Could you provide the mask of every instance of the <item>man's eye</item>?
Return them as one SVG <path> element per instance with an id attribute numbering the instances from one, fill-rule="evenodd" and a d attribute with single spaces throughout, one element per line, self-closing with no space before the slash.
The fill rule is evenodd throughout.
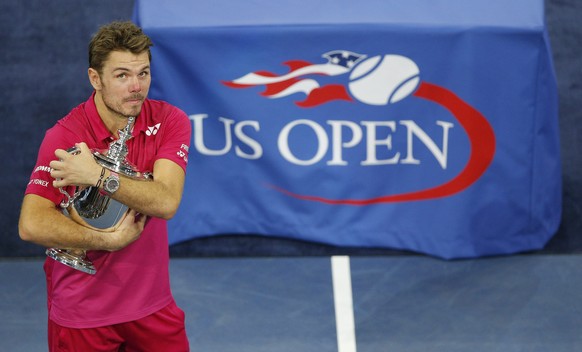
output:
<path id="1" fill-rule="evenodd" d="M 126 77 L 126 74 L 123 73 L 123 74 L 116 75 L 118 76 L 116 77 L 122 79 Z"/>
<path id="2" fill-rule="evenodd" d="M 140 73 L 140 77 L 144 77 L 149 75 L 149 72 L 145 71 Z"/>

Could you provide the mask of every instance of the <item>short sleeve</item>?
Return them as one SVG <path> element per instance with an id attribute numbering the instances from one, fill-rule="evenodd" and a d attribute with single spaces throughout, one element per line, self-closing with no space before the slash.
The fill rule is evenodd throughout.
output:
<path id="1" fill-rule="evenodd" d="M 63 199 L 64 195 L 60 192 L 58 188 L 53 187 L 52 183 L 54 179 L 50 176 L 51 169 L 49 165 L 51 161 L 56 160 L 54 153 L 55 149 L 68 149 L 76 142 L 68 141 L 62 128 L 57 125 L 47 131 L 39 149 L 37 160 L 32 172 L 24 194 L 35 194 L 50 200 L 55 204 L 59 204 Z"/>
<path id="2" fill-rule="evenodd" d="M 188 163 L 188 159 L 191 137 L 191 124 L 187 115 L 181 110 L 175 107 L 171 107 L 164 124 L 164 128 L 156 155 L 155 160 L 163 159 L 167 159 L 172 161 L 179 165 L 185 172 Z"/>

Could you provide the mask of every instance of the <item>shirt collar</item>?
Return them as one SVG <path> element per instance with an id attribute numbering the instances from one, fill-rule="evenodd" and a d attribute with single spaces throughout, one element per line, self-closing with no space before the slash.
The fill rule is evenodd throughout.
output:
<path id="1" fill-rule="evenodd" d="M 85 105 L 85 110 L 88 117 L 90 123 L 98 140 L 103 141 L 108 140 L 113 136 L 107 128 L 100 116 L 97 110 L 96 105 L 94 100 L 96 92 L 94 90 L 90 97 L 87 101 Z M 146 109 L 146 103 L 144 102 L 142 109 L 140 113 L 136 118 L 132 132 L 132 137 L 136 136 L 147 128 L 147 122 L 145 118 L 144 110 Z"/>

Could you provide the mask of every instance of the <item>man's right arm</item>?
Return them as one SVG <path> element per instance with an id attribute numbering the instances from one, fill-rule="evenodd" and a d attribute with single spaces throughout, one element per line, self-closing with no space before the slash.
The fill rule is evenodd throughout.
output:
<path id="1" fill-rule="evenodd" d="M 130 210 L 125 217 L 115 227 L 103 230 L 99 230 L 81 225 L 63 214 L 52 201 L 34 194 L 28 194 L 24 196 L 19 222 L 19 232 L 21 239 L 43 246 L 68 249 L 101 250 L 113 251 L 121 249 L 138 239 L 145 225 L 145 216 L 138 216 L 135 211 Z"/>

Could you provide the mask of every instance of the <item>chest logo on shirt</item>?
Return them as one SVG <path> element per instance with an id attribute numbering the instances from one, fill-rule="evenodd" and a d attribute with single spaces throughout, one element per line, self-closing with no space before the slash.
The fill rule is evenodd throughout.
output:
<path id="1" fill-rule="evenodd" d="M 147 129 L 146 134 L 147 136 L 156 135 L 160 127 L 161 123 L 159 123 L 153 126 L 148 126 Z"/>

